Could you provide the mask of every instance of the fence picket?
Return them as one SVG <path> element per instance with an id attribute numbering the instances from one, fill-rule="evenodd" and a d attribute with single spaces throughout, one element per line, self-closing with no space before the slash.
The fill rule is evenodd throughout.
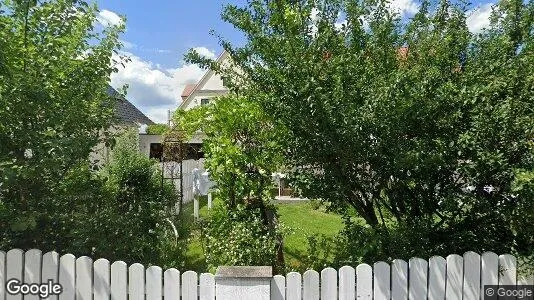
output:
<path id="1" fill-rule="evenodd" d="M 164 273 L 164 299 L 169 300 L 179 300 L 180 298 L 180 272 L 177 270 L 173 268 L 169 269 L 167 269 Z"/>
<path id="2" fill-rule="evenodd" d="M 337 299 L 337 273 L 335 269 L 328 267 L 321 271 L 321 299 Z"/>
<path id="3" fill-rule="evenodd" d="M 357 298 L 360 299 L 372 300 L 373 294 L 373 280 L 372 267 L 367 264 L 361 264 L 356 267 L 356 290 Z"/>
<path id="4" fill-rule="evenodd" d="M 498 285 L 498 255 L 492 252 L 486 252 L 481 255 L 481 286 L 480 299 L 484 299 L 484 285 Z"/>
<path id="5" fill-rule="evenodd" d="M 74 255 L 70 254 L 65 254 L 60 257 L 59 276 L 59 282 L 63 288 L 62 293 L 58 297 L 59 300 L 71 300 L 75 299 L 76 294 L 75 283 L 76 269 L 75 265 L 76 263 L 76 259 Z"/>
<path id="6" fill-rule="evenodd" d="M 129 300 L 144 300 L 145 296 L 145 274 L 144 265 L 137 263 L 133 263 L 135 264 L 130 265 L 128 272 L 128 284 Z"/>
<path id="7" fill-rule="evenodd" d="M 200 300 L 214 300 L 215 298 L 215 277 L 210 273 L 202 273 L 200 276 L 199 284 L 200 288 L 199 295 Z"/>
<path id="8" fill-rule="evenodd" d="M 303 299 L 308 300 L 319 300 L 320 293 L 319 282 L 319 274 L 317 271 L 313 270 L 307 270 L 303 275 Z"/>
<path id="9" fill-rule="evenodd" d="M 116 261 L 111 264 L 111 281 L 110 285 L 111 289 L 111 300 L 127 300 L 128 296 L 128 281 L 127 277 L 128 275 L 128 271 L 127 264 L 122 261 Z"/>
<path id="10" fill-rule="evenodd" d="M 92 266 L 93 264 L 92 259 L 86 256 L 83 256 L 76 259 L 75 267 L 76 269 L 76 280 L 75 284 L 76 292 L 76 300 L 92 300 L 92 294 L 93 286 L 92 282 L 93 274 Z"/>
<path id="11" fill-rule="evenodd" d="M 187 271 L 182 274 L 182 299 L 185 300 L 197 300 L 198 296 L 198 277 L 196 272 L 192 271 Z"/>
<path id="12" fill-rule="evenodd" d="M 480 255 L 474 252 L 469 251 L 465 253 L 463 257 L 464 268 L 463 291 L 463 300 L 478 300 L 480 297 L 480 283 L 481 279 L 480 272 Z"/>
<path id="13" fill-rule="evenodd" d="M 59 254 L 53 251 L 52 252 L 48 252 L 43 255 L 42 262 L 42 272 L 41 279 L 43 283 L 47 283 L 49 279 L 54 283 L 59 283 Z M 50 295 L 47 300 L 57 300 L 57 295 Z"/>
<path id="14" fill-rule="evenodd" d="M 161 300 L 162 296 L 162 269 L 158 266 L 151 266 L 146 269 L 145 275 L 146 285 L 146 300 Z"/>
<path id="15" fill-rule="evenodd" d="M 6 253 L 2 251 L 0 251 L 0 300 L 4 300 L 5 298 L 6 293 L 5 289 L 6 285 Z"/>
<path id="16" fill-rule="evenodd" d="M 499 285 L 516 285 L 516 259 L 514 256 L 507 254 L 503 255 L 500 255 L 498 259 L 499 265 Z"/>
<path id="17" fill-rule="evenodd" d="M 291 272 L 287 274 L 286 279 L 286 300 L 301 300 L 302 298 L 301 285 L 301 274 L 296 272 Z"/>
<path id="18" fill-rule="evenodd" d="M 41 283 L 41 272 L 42 254 L 41 250 L 35 249 L 31 249 L 26 251 L 24 257 L 24 283 L 30 284 L 35 283 Z M 40 296 L 28 294 L 23 297 L 26 300 L 38 300 Z"/>
<path id="19" fill-rule="evenodd" d="M 373 267 L 374 277 L 373 287 L 374 297 L 375 300 L 389 300 L 391 296 L 390 289 L 391 291 L 390 284 L 391 286 L 390 273 L 390 265 L 384 262 L 376 262 Z"/>
<path id="20" fill-rule="evenodd" d="M 7 265 L 6 274 L 6 281 L 12 279 L 16 279 L 22 282 L 23 280 L 23 260 L 24 252 L 20 249 L 12 249 L 7 252 L 6 257 L 6 267 Z M 17 295 L 13 295 L 6 293 L 6 300 L 22 300 L 22 294 Z"/>
<path id="21" fill-rule="evenodd" d="M 362 263 L 355 268 L 344 266 L 337 271 L 329 267 L 324 269 L 319 273 L 310 269 L 303 274 L 292 272 L 285 276 L 276 275 L 271 280 L 271 300 L 317 300 L 321 299 L 396 300 L 419 299 L 442 300 L 475 300 L 484 298 L 483 289 L 485 285 L 534 285 L 534 277 L 524 277 L 518 278 L 516 257 L 507 254 L 499 256 L 491 251 L 481 255 L 470 251 L 461 256 L 454 254 L 445 257 L 434 256 L 427 261 L 420 258 L 411 258 L 408 263 L 402 260 L 394 260 L 391 266 L 384 262 L 377 262 L 372 266 Z M 192 271 L 181 273 L 175 269 L 169 269 L 164 272 L 160 267 L 154 266 L 147 268 L 137 262 L 128 268 L 125 262 L 117 261 L 112 264 L 106 259 L 99 259 L 93 262 L 91 258 L 83 256 L 76 259 L 71 253 L 60 257 L 55 251 L 43 254 L 40 250 L 32 249 L 25 252 L 19 249 L 13 249 L 5 253 L 0 250 L 0 300 L 39 299 L 38 295 L 7 295 L 5 288 L 6 279 L 16 278 L 25 283 L 45 283 L 49 280 L 61 283 L 63 290 L 59 297 L 51 296 L 47 300 L 179 300 L 214 300 L 216 288 L 214 275 L 208 273 L 198 274 Z"/>
<path id="22" fill-rule="evenodd" d="M 408 265 L 406 261 L 398 259 L 394 259 L 392 263 L 391 270 L 391 292 L 392 300 L 404 300 L 408 299 Z"/>
<path id="23" fill-rule="evenodd" d="M 411 258 L 409 261 L 409 272 L 408 289 L 409 299 L 426 299 L 427 295 L 427 287 L 428 263 L 424 259 L 418 258 Z"/>
<path id="24" fill-rule="evenodd" d="M 355 299 L 356 289 L 356 272 L 354 268 L 350 266 L 344 266 L 339 269 L 339 300 L 346 300 L 350 299 L 351 300 Z"/>
<path id="25" fill-rule="evenodd" d="M 429 259 L 429 271 L 428 278 L 429 282 L 428 287 L 428 300 L 444 300 L 445 298 L 446 269 L 446 261 L 444 257 L 438 256 L 434 256 Z"/>
<path id="26" fill-rule="evenodd" d="M 93 263 L 93 275 L 94 287 L 93 285 L 94 300 L 110 300 L 110 262 L 106 259 L 100 258 Z"/>
<path id="27" fill-rule="evenodd" d="M 280 275 L 275 275 L 272 280 L 271 285 L 271 299 L 274 300 L 284 300 L 286 299 L 285 290 L 285 277 Z"/>
<path id="28" fill-rule="evenodd" d="M 461 300 L 462 298 L 463 269 L 463 258 L 456 254 L 452 254 L 446 257 L 447 264 L 446 281 L 446 296 L 447 300 Z"/>

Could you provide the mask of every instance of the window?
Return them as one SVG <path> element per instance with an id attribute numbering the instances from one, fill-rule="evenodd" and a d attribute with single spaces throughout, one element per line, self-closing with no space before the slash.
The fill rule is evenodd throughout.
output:
<path id="1" fill-rule="evenodd" d="M 208 98 L 204 98 L 202 99 L 201 100 L 201 105 L 205 105 L 209 104 L 209 99 Z"/>
<path id="2" fill-rule="evenodd" d="M 161 143 L 152 143 L 150 144 L 150 148 L 149 157 L 152 158 L 157 159 L 161 161 L 163 152 L 163 148 Z"/>

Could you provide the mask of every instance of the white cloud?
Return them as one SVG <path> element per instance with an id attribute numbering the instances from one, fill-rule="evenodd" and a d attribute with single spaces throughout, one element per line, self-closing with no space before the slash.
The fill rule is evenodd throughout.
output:
<path id="1" fill-rule="evenodd" d="M 121 25 L 123 22 L 122 18 L 114 12 L 107 10 L 104 9 L 99 12 L 96 18 L 99 23 L 104 27 Z"/>
<path id="2" fill-rule="evenodd" d="M 209 48 L 203 47 L 196 47 L 192 49 L 195 50 L 198 54 L 207 58 L 211 58 L 212 59 L 216 58 L 216 55 L 214 51 L 207 49 Z"/>
<path id="3" fill-rule="evenodd" d="M 477 33 L 481 31 L 491 23 L 489 19 L 491 15 L 492 11 L 492 7 L 493 3 L 486 3 L 468 12 L 468 16 L 466 22 L 469 29 L 472 33 Z"/>
<path id="4" fill-rule="evenodd" d="M 419 5 L 416 1 L 412 0 L 392 0 L 389 4 L 390 9 L 394 12 L 399 13 L 400 17 L 405 17 L 413 15 L 419 10 Z"/>
<path id="5" fill-rule="evenodd" d="M 154 121 L 163 123 L 167 121 L 167 113 L 170 108 L 174 112 L 181 100 L 180 96 L 186 84 L 194 83 L 198 81 L 205 71 L 196 65 L 188 64 L 183 64 L 175 68 L 164 69 L 157 65 L 149 61 L 143 59 L 130 53 L 122 53 L 129 56 L 131 60 L 125 67 L 119 66 L 118 72 L 111 75 L 111 85 L 115 88 L 119 88 L 128 83 L 127 99 Z"/>
<path id="6" fill-rule="evenodd" d="M 123 40 L 121 40 L 119 41 L 123 44 L 123 48 L 127 50 L 129 50 L 137 48 L 137 45 L 133 43 Z"/>

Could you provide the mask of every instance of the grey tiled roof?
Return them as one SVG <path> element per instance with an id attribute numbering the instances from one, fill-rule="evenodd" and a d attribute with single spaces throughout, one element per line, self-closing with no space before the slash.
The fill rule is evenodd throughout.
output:
<path id="1" fill-rule="evenodd" d="M 116 115 L 119 120 L 119 122 L 129 124 L 143 124 L 150 125 L 155 123 L 145 115 L 131 103 L 121 95 L 113 88 L 109 86 L 107 91 L 109 95 L 117 99 L 116 107 L 115 109 Z"/>

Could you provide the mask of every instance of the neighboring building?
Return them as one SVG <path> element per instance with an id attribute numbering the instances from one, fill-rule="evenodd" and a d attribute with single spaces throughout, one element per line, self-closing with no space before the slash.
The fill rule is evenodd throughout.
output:
<path id="1" fill-rule="evenodd" d="M 112 133 L 117 133 L 130 128 L 137 130 L 142 126 L 146 126 L 154 124 L 154 122 L 144 114 L 118 92 L 109 85 L 107 92 L 108 94 L 116 99 L 115 113 L 116 121 L 108 130 Z M 94 166 L 98 168 L 108 161 L 110 153 L 110 149 L 105 142 L 102 142 L 96 146 L 90 156 L 90 159 Z"/>
<path id="2" fill-rule="evenodd" d="M 187 85 L 184 89 L 181 96 L 182 101 L 177 109 L 187 110 L 200 105 L 205 105 L 211 102 L 216 97 L 228 94 L 229 90 L 225 87 L 223 78 L 212 70 L 208 70 L 200 80 L 195 84 Z M 224 66 L 229 59 L 229 54 L 225 50 L 216 60 L 220 65 Z"/>
<path id="3" fill-rule="evenodd" d="M 208 70 L 200 80 L 195 84 L 186 85 L 181 95 L 182 101 L 177 109 L 188 110 L 195 107 L 208 104 L 215 100 L 217 97 L 225 95 L 229 93 L 229 89 L 225 86 L 225 82 L 224 78 L 213 70 Z M 288 189 L 285 176 L 284 174 L 282 178 L 278 177 L 276 181 L 279 190 L 274 194 L 284 195 L 288 195 L 292 193 L 292 190 Z M 199 132 L 188 142 L 193 149 L 201 149 L 203 137 L 203 133 Z M 230 60 L 229 52 L 224 51 L 217 59 L 216 62 L 223 67 L 228 67 Z"/>
<path id="4" fill-rule="evenodd" d="M 134 126 L 138 127 L 141 125 L 151 125 L 156 123 L 151 120 L 138 109 L 134 105 L 121 95 L 114 89 L 110 86 L 107 91 L 109 95 L 115 98 L 117 102 L 115 109 L 117 119 L 117 125 L 124 126 Z"/>

